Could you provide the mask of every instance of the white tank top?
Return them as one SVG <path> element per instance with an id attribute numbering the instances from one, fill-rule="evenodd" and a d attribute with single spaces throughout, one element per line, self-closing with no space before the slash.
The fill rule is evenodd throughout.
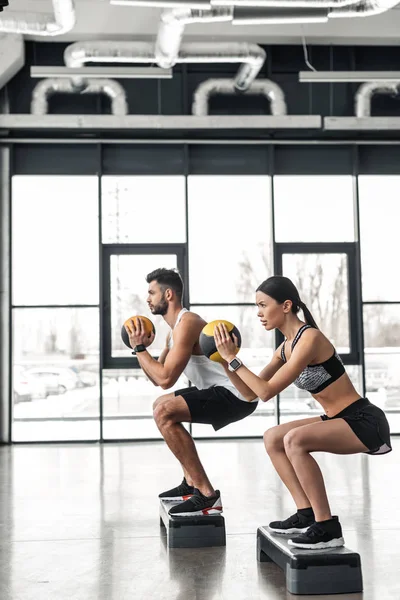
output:
<path id="1" fill-rule="evenodd" d="M 193 385 L 199 389 L 206 389 L 213 386 L 222 386 L 230 391 L 241 400 L 248 402 L 240 393 L 232 383 L 226 374 L 223 367 L 218 363 L 212 361 L 203 355 L 191 355 L 191 356 L 184 370 L 185 376 L 191 381 Z M 179 323 L 182 317 L 188 310 L 184 307 L 178 315 L 174 328 L 175 329 Z M 172 348 L 173 344 L 173 336 L 171 336 L 169 347 Z"/>

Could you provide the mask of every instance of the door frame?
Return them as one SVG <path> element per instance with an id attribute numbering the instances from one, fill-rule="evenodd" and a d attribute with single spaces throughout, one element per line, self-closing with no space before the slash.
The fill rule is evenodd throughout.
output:
<path id="1" fill-rule="evenodd" d="M 361 280 L 357 267 L 358 263 L 357 256 L 357 243 L 347 242 L 335 243 L 275 243 L 274 263 L 275 273 L 278 275 L 283 275 L 282 271 L 283 267 L 283 255 L 288 254 L 347 254 L 348 273 L 349 323 L 349 338 L 350 352 L 345 354 L 340 354 L 344 364 L 361 365 L 362 343 L 361 329 L 362 325 L 361 302 L 361 293 L 360 286 Z M 278 330 L 276 339 L 277 347 L 283 340 L 282 336 Z"/>
<path id="2" fill-rule="evenodd" d="M 102 280 L 101 287 L 102 291 L 100 316 L 101 340 L 101 369 L 123 369 L 140 368 L 137 358 L 131 355 L 126 357 L 112 357 L 112 351 L 111 318 L 111 280 L 110 276 L 111 256 L 116 255 L 168 255 L 175 254 L 177 257 L 177 267 L 185 284 L 188 280 L 187 274 L 188 266 L 186 244 L 104 244 L 102 247 Z M 188 286 L 184 285 L 183 305 L 188 307 Z"/>

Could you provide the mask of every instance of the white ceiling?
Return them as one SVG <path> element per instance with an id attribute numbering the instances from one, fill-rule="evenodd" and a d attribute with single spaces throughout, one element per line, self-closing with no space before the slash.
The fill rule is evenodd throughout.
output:
<path id="1" fill-rule="evenodd" d="M 228 23 L 193 25 L 186 27 L 185 40 L 227 40 L 250 41 L 267 44 L 301 44 L 301 35 L 305 35 L 307 43 L 328 44 L 351 44 L 396 45 L 400 44 L 400 4 L 395 9 L 374 17 L 336 19 L 332 19 L 326 24 L 294 25 L 234 26 Z M 108 0 L 75 0 L 77 16 L 75 29 L 66 35 L 53 38 L 36 38 L 48 41 L 72 41 L 86 39 L 119 39 L 134 40 L 153 39 L 156 35 L 161 9 L 118 6 L 110 5 Z M 6 18 L 8 13 L 25 12 L 52 12 L 51 0 L 13 0 L 0 17 Z"/>

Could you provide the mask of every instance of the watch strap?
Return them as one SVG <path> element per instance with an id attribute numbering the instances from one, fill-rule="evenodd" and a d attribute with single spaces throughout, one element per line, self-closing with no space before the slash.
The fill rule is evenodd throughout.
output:
<path id="1" fill-rule="evenodd" d="M 135 346 L 132 354 L 134 354 L 142 352 L 146 350 L 146 346 L 144 344 L 140 344 L 136 346 Z"/>

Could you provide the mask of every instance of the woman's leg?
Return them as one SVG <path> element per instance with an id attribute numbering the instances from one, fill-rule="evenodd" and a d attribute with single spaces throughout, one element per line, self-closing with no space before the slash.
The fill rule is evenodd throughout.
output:
<path id="1" fill-rule="evenodd" d="M 310 452 L 327 452 L 337 454 L 354 454 L 368 451 L 367 447 L 359 440 L 345 420 L 340 418 L 331 420 L 312 423 L 291 430 L 284 436 L 284 446 L 287 457 L 290 461 L 300 485 L 305 495 L 309 500 L 314 511 L 316 521 L 325 521 L 331 519 L 331 514 L 321 470 Z"/>
<path id="2" fill-rule="evenodd" d="M 264 437 L 264 442 L 266 450 L 278 474 L 292 496 L 296 505 L 297 509 L 309 508 L 311 504 L 306 494 L 286 453 L 284 445 L 284 439 L 287 434 L 294 429 L 314 423 L 322 422 L 320 417 L 310 417 L 312 418 L 303 419 L 287 423 L 273 427 L 265 432 Z"/>

